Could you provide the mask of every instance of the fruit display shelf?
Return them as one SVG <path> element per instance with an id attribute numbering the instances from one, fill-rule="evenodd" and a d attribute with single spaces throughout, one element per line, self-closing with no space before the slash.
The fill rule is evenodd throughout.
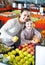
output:
<path id="1" fill-rule="evenodd" d="M 6 54 L 3 55 L 1 62 L 5 64 L 6 64 L 10 65 L 8 64 L 13 65 L 34 65 L 34 44 L 25 44 L 20 46 L 14 50 L 11 51 Z"/>

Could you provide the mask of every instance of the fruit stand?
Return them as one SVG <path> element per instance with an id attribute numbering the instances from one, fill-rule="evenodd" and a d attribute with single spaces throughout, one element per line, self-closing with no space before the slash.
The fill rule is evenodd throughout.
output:
<path id="1" fill-rule="evenodd" d="M 35 55 L 34 57 L 35 53 L 34 55 L 35 50 L 35 46 L 37 46 L 32 43 L 28 44 L 25 43 L 24 45 L 21 45 L 17 48 L 8 52 L 9 53 L 1 54 L 0 55 L 0 64 L 3 65 L 34 65 Z"/>
<path id="2" fill-rule="evenodd" d="M 0 53 L 1 58 L 0 56 L 0 62 L 4 63 L 3 64 L 16 65 L 26 65 L 24 64 L 28 65 L 32 65 L 30 64 L 34 65 L 34 44 L 30 43 L 32 44 L 27 44 L 20 46 L 14 50 L 10 51 L 6 54 L 2 55 Z"/>

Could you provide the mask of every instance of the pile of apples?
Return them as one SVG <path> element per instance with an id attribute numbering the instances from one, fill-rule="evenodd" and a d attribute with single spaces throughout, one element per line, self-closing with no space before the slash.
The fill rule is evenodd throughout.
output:
<path id="1" fill-rule="evenodd" d="M 24 52 L 28 52 L 30 54 L 34 55 L 34 44 L 33 43 L 27 44 L 26 43 L 23 45 L 21 45 L 18 47 L 20 51 L 21 50 Z"/>
<path id="2" fill-rule="evenodd" d="M 6 53 L 3 57 L 3 61 L 2 59 L 3 63 L 7 63 L 13 65 L 34 65 L 34 55 L 30 54 L 26 52 L 23 52 L 23 50 L 19 50 L 17 47 L 16 49 L 11 51 L 10 53 L 9 51 L 7 55 Z"/>

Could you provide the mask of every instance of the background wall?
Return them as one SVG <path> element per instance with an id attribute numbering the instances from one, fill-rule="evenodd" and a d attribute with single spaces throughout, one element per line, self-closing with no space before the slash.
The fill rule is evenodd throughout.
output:
<path id="1" fill-rule="evenodd" d="M 36 3 L 42 4 L 45 3 L 45 0 L 7 0 L 12 3 L 12 2 L 17 1 L 25 2 Z"/>
<path id="2" fill-rule="evenodd" d="M 17 1 L 22 1 L 26 2 L 24 1 L 36 3 L 37 2 L 38 3 L 42 3 L 40 4 L 45 3 L 45 0 L 14 0 Z"/>

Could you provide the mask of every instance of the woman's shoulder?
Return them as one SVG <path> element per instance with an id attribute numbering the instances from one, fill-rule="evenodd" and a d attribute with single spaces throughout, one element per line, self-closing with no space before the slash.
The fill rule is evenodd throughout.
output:
<path id="1" fill-rule="evenodd" d="M 9 19 L 9 21 L 12 20 L 18 20 L 18 18 L 11 18 L 13 19 Z"/>
<path id="2" fill-rule="evenodd" d="M 11 18 L 13 19 L 10 19 L 6 22 L 9 23 L 13 23 L 17 21 L 19 19 L 15 18 Z"/>

